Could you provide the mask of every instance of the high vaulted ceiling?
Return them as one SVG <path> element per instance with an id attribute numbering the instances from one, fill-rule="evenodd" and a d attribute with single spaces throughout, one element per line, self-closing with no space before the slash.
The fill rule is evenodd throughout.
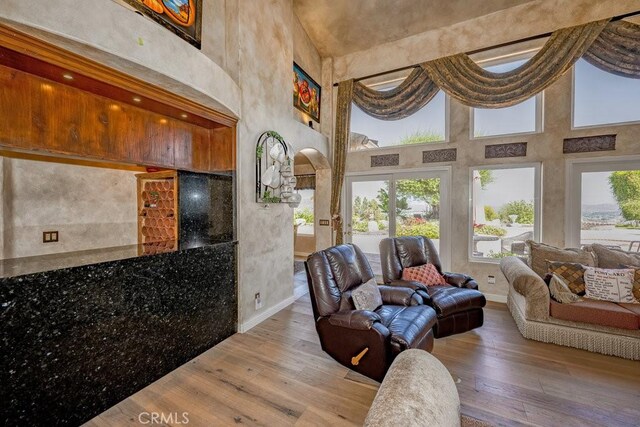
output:
<path id="1" fill-rule="evenodd" d="M 529 2 L 530 0 L 294 0 L 294 11 L 322 57 L 335 57 L 362 50 L 384 43 L 397 40 L 427 31 L 447 26 Z"/>

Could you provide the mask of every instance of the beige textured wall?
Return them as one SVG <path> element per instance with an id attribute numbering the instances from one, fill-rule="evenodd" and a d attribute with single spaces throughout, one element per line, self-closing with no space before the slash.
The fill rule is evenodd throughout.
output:
<path id="1" fill-rule="evenodd" d="M 2 201 L 5 208 L 2 213 L 4 258 L 15 258 L 90 249 L 137 244 L 137 211 L 136 180 L 134 172 L 92 167 L 17 159 L 1 158 L 3 165 Z M 42 232 L 53 230 L 59 231 L 59 243 L 42 243 Z"/>
<path id="2" fill-rule="evenodd" d="M 257 2 L 245 0 L 239 2 L 240 46 L 240 80 L 242 87 L 242 110 L 246 118 L 240 121 L 238 129 L 238 225 L 239 247 L 239 298 L 240 322 L 244 323 L 292 298 L 293 292 L 293 209 L 286 205 L 271 205 L 266 209 L 255 202 L 254 185 L 255 142 L 261 133 L 270 129 L 277 130 L 297 151 L 308 146 L 326 154 L 328 150 L 328 139 L 320 133 L 307 127 L 292 116 L 291 81 L 294 46 L 293 35 L 294 18 L 291 0 L 274 0 Z M 264 303 L 263 308 L 256 312 L 254 305 L 255 292 L 260 292 Z"/>
<path id="3" fill-rule="evenodd" d="M 572 77 L 569 73 L 544 92 L 544 132 L 539 134 L 486 138 L 479 140 L 469 140 L 470 114 L 469 108 L 453 100 L 450 103 L 450 143 L 379 149 L 374 153 L 400 153 L 400 165 L 396 168 L 422 170 L 428 165 L 422 164 L 422 151 L 426 149 L 457 147 L 458 158 L 456 162 L 442 164 L 452 165 L 452 211 L 451 228 L 452 256 L 451 263 L 452 271 L 467 273 L 477 278 L 483 291 L 489 294 L 505 296 L 507 292 L 507 284 L 497 264 L 468 262 L 469 192 L 469 168 L 474 166 L 539 162 L 543 165 L 542 220 L 542 241 L 557 246 L 564 246 L 565 184 L 565 159 L 640 154 L 640 125 L 608 126 L 577 130 L 571 130 Z M 563 138 L 608 134 L 617 134 L 616 152 L 563 155 L 562 150 Z M 490 144 L 528 141 L 528 155 L 523 158 L 501 159 L 484 159 L 484 150 L 486 145 Z M 370 171 L 374 173 L 384 173 L 380 168 L 370 169 L 370 155 L 375 152 L 362 151 L 348 154 L 347 172 Z M 497 280 L 495 285 L 487 284 L 487 275 L 494 275 Z"/>

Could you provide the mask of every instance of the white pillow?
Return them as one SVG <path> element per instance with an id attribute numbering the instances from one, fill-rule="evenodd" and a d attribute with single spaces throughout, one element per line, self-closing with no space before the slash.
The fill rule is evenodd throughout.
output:
<path id="1" fill-rule="evenodd" d="M 585 267 L 585 271 L 584 276 L 587 298 L 614 302 L 629 303 L 637 303 L 632 293 L 634 281 L 634 269 L 606 269 L 590 267 Z"/>
<path id="2" fill-rule="evenodd" d="M 581 300 L 581 297 L 571 291 L 568 285 L 564 279 L 558 275 L 554 273 L 550 281 L 549 286 L 550 293 L 553 299 L 560 303 L 564 303 L 563 304 L 575 302 Z"/>

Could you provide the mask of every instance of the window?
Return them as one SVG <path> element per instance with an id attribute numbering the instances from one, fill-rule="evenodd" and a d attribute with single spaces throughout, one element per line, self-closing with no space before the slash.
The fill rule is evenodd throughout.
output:
<path id="1" fill-rule="evenodd" d="M 573 114 L 573 127 L 597 126 L 611 124 L 635 122 L 640 121 L 640 80 L 615 75 L 599 69 L 581 58 L 574 67 Z"/>
<path id="2" fill-rule="evenodd" d="M 380 260 L 379 245 L 381 240 L 388 237 L 419 235 L 427 236 L 432 240 L 438 251 L 444 268 L 448 268 L 450 257 L 450 242 L 449 238 L 450 222 L 450 207 L 449 198 L 450 168 L 433 168 L 418 172 L 369 175 L 356 175 L 347 177 L 345 188 L 345 215 L 350 219 L 345 225 L 345 241 L 355 244 L 364 252 L 375 274 L 382 275 Z"/>
<path id="3" fill-rule="evenodd" d="M 471 168 L 471 200 L 470 255 L 471 259 L 493 262 L 499 262 L 500 258 L 513 255 L 524 257 L 527 253 L 525 240 L 540 240 L 540 164 L 504 167 Z"/>
<path id="4" fill-rule="evenodd" d="M 294 208 L 294 222 L 298 227 L 297 233 L 304 235 L 314 235 L 314 209 L 315 189 L 304 189 L 297 192 L 301 195 L 301 201 L 298 207 Z"/>
<path id="5" fill-rule="evenodd" d="M 575 247 L 583 245 L 596 243 L 625 250 L 640 251 L 640 157 L 632 160 L 569 160 L 567 170 L 567 200 L 569 205 L 567 211 L 567 245 Z"/>
<path id="6" fill-rule="evenodd" d="M 525 101 L 510 107 L 495 109 L 472 108 L 471 113 L 471 128 L 473 132 L 472 138 L 479 138 L 515 134 L 542 132 L 542 93 L 541 93 Z M 531 56 L 530 52 L 525 58 L 519 55 L 517 60 L 511 59 L 506 62 L 503 60 L 486 62 L 483 68 L 491 72 L 502 73 L 512 70 L 524 64 Z"/>
<path id="7" fill-rule="evenodd" d="M 351 130 L 350 151 L 383 147 L 413 144 L 444 142 L 448 139 L 447 128 L 447 98 L 443 92 L 439 91 L 432 100 L 416 113 L 401 120 L 387 121 L 376 119 L 368 115 L 353 103 L 352 107 L 350 128 Z M 402 82 L 406 76 L 399 79 L 395 79 L 391 82 L 367 85 L 376 90 L 390 90 Z"/>

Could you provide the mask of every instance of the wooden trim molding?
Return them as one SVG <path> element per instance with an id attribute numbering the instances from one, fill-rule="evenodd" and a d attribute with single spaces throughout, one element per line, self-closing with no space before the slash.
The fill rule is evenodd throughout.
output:
<path id="1" fill-rule="evenodd" d="M 61 48 L 38 38 L 15 29 L 3 23 L 0 23 L 0 45 L 10 49 L 85 76 L 138 94 L 143 97 L 181 109 L 188 113 L 200 116 L 224 126 L 232 127 L 237 123 L 237 119 L 173 93 L 161 87 L 155 86 L 102 64 Z"/>

